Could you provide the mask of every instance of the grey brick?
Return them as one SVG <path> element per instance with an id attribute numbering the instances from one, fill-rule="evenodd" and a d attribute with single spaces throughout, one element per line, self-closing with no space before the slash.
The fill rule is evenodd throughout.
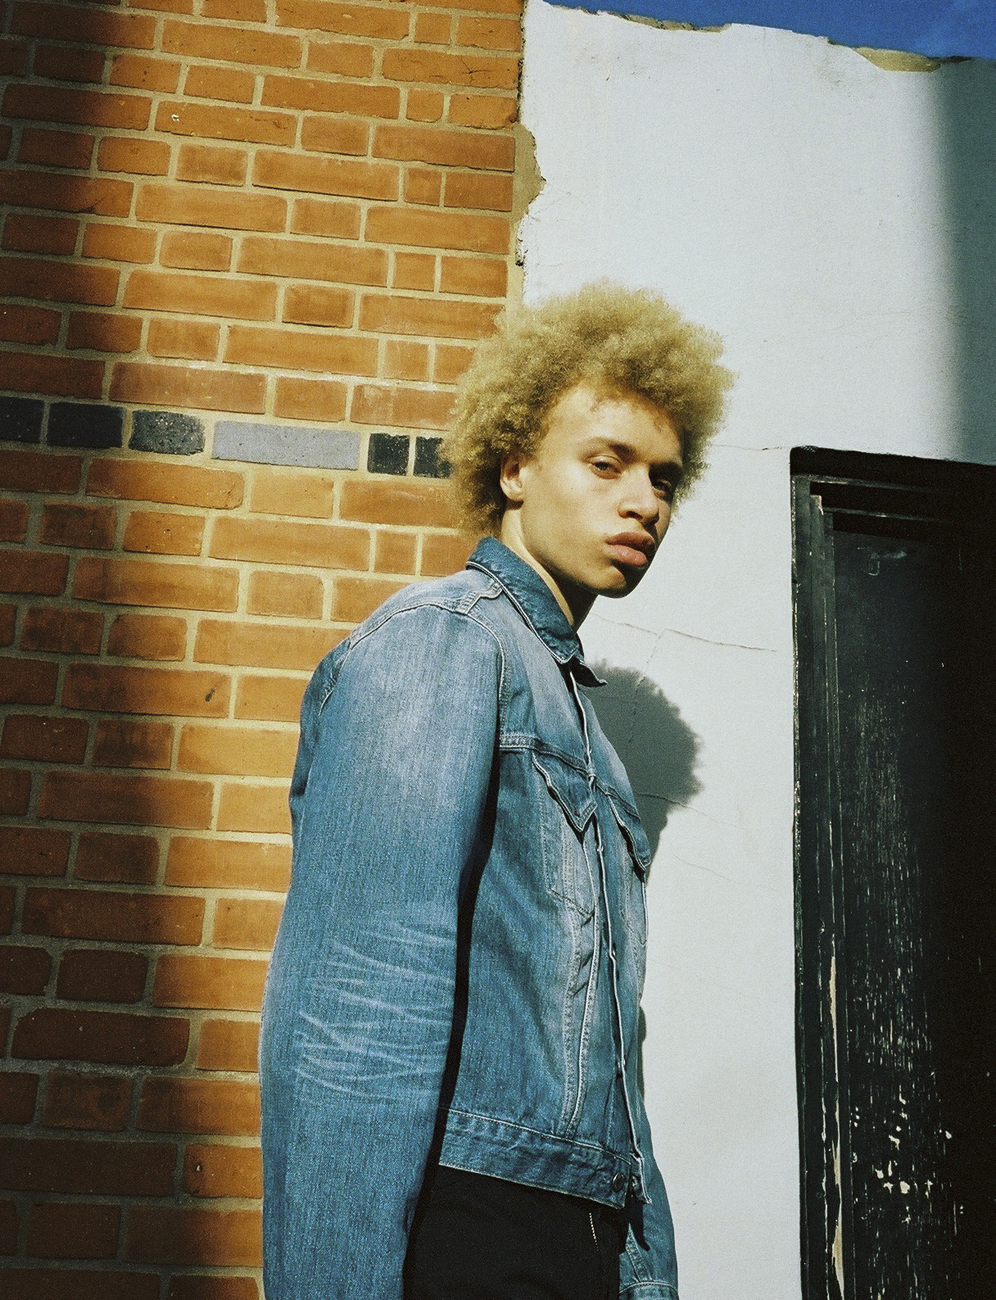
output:
<path id="1" fill-rule="evenodd" d="M 194 455 L 204 450 L 205 442 L 204 422 L 194 417 L 173 412 L 140 410 L 134 413 L 129 447 L 135 450 L 176 455 Z"/>
<path id="2" fill-rule="evenodd" d="M 338 469 L 357 469 L 360 463 L 360 434 L 348 431 L 242 422 L 223 421 L 216 424 L 212 455 L 217 459 L 245 461 L 251 463 Z"/>
<path id="3" fill-rule="evenodd" d="M 449 464 L 440 456 L 441 438 L 419 436 L 416 440 L 416 448 L 414 466 L 414 474 L 418 476 L 438 478 L 445 478 L 449 476 Z"/>
<path id="4" fill-rule="evenodd" d="M 49 445 L 56 446 L 99 449 L 118 448 L 123 445 L 123 424 L 124 412 L 122 407 L 68 402 L 56 402 L 50 407 L 47 431 L 47 441 Z"/>
<path id="5" fill-rule="evenodd" d="M 407 471 L 410 447 L 410 438 L 404 435 L 393 435 L 382 433 L 375 433 L 370 435 L 367 465 L 369 472 L 404 475 Z"/>
<path id="6" fill-rule="evenodd" d="M 0 397 L 0 441 L 27 443 L 40 443 L 44 404 L 41 400 L 12 397 Z"/>

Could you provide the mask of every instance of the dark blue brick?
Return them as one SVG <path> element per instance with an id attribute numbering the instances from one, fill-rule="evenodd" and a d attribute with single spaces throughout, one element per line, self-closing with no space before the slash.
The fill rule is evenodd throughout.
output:
<path id="1" fill-rule="evenodd" d="M 369 472 L 403 475 L 407 472 L 410 444 L 410 440 L 407 436 L 377 433 L 370 435 L 367 466 Z"/>
<path id="2" fill-rule="evenodd" d="M 48 422 L 47 443 L 54 446 L 97 449 L 118 448 L 123 445 L 123 407 L 59 402 L 51 405 Z"/>
<path id="3" fill-rule="evenodd" d="M 203 422 L 194 417 L 172 412 L 141 410 L 134 412 L 129 447 L 135 450 L 176 455 L 192 455 L 204 451 L 205 433 Z"/>
<path id="4" fill-rule="evenodd" d="M 25 443 L 39 443 L 41 438 L 41 430 L 44 411 L 44 404 L 41 400 L 12 397 L 0 397 L 0 440 L 5 441 Z"/>
<path id="5" fill-rule="evenodd" d="M 448 463 L 441 457 L 440 452 L 442 440 L 437 438 L 419 436 L 416 440 L 416 446 L 414 466 L 414 474 L 418 476 L 441 478 L 448 477 L 449 471 Z"/>

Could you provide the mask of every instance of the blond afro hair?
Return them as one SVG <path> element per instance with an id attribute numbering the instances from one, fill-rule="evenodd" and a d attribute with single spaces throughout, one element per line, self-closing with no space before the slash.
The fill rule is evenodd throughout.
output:
<path id="1" fill-rule="evenodd" d="M 704 449 L 719 423 L 732 374 L 717 362 L 723 346 L 716 334 L 686 320 L 656 293 L 599 282 L 534 306 L 504 313 L 497 334 L 480 345 L 458 389 L 454 420 L 440 450 L 450 465 L 460 521 L 469 532 L 498 534 L 506 503 L 499 483 L 502 458 L 513 451 L 531 457 L 543 437 L 548 412 L 565 393 L 582 381 L 604 392 L 635 393 L 667 412 L 682 431 L 684 473 L 676 496 L 683 497 L 705 468 Z"/>

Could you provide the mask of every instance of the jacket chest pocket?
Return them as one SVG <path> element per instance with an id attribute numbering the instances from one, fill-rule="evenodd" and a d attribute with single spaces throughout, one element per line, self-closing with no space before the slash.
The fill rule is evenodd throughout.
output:
<path id="1" fill-rule="evenodd" d="M 530 752 L 539 784 L 543 862 L 549 891 L 583 917 L 590 917 L 595 909 L 598 885 L 596 863 L 589 858 L 586 842 L 586 831 L 595 813 L 595 800 L 587 776 L 552 754 Z"/>
<path id="2" fill-rule="evenodd" d="M 610 795 L 609 800 L 617 826 L 624 855 L 628 860 L 622 873 L 622 901 L 628 930 L 632 937 L 643 947 L 647 943 L 646 879 L 652 856 L 650 846 L 637 812 L 615 795 Z"/>

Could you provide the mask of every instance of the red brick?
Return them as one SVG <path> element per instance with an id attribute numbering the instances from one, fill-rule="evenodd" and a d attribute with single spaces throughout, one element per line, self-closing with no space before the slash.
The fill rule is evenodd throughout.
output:
<path id="1" fill-rule="evenodd" d="M 317 111 L 323 113 L 351 113 L 373 117 L 395 119 L 400 113 L 400 93 L 397 87 L 336 80 L 322 77 L 284 76 L 270 75 L 265 78 L 262 99 L 264 105 L 301 111 Z"/>
<path id="2" fill-rule="evenodd" d="M 230 412 L 262 414 L 265 408 L 265 377 L 222 370 L 201 371 L 181 366 L 132 363 L 119 363 L 114 368 L 109 394 L 112 400 L 159 406 L 215 410 Z"/>
<path id="3" fill-rule="evenodd" d="M 510 135 L 484 135 L 468 130 L 443 130 L 421 127 L 381 124 L 376 129 L 373 150 L 374 157 L 404 161 L 417 161 L 432 164 L 512 172 L 514 165 L 514 141 Z"/>
<path id="4" fill-rule="evenodd" d="M 7 757 L 46 762 L 81 763 L 85 754 L 88 735 L 88 724 L 80 719 L 15 714 L 8 716 L 4 724 L 0 754 Z"/>
<path id="5" fill-rule="evenodd" d="M 222 899 L 217 902 L 212 939 L 213 946 L 222 949 L 226 948 L 269 952 L 273 945 L 283 906 L 280 902 L 265 900 Z"/>
<path id="6" fill-rule="evenodd" d="M 49 452 L 11 451 L 0 451 L 0 485 L 15 491 L 36 491 L 50 493 L 72 494 L 78 489 L 82 460 L 77 456 L 62 456 Z"/>
<path id="7" fill-rule="evenodd" d="M 513 190 L 512 177 L 504 173 L 479 173 L 458 171 L 449 173 L 446 179 L 445 206 L 449 208 L 466 208 L 499 212 L 511 212 L 513 204 Z"/>
<path id="8" fill-rule="evenodd" d="M 266 0 L 203 0 L 201 11 L 205 18 L 217 18 L 246 22 L 267 23 L 269 16 L 267 10 Z"/>
<path id="9" fill-rule="evenodd" d="M 60 962 L 57 983 L 57 996 L 65 1000 L 79 1000 L 115 1003 L 134 1003 L 140 1001 L 144 994 L 148 963 L 146 956 L 132 952 L 111 952 L 104 950 L 72 950 L 64 954 Z"/>
<path id="10" fill-rule="evenodd" d="M 243 674 L 239 679 L 234 709 L 234 717 L 238 719 L 248 718 L 264 721 L 285 721 L 296 722 L 300 714 L 301 699 L 307 683 L 307 676 L 271 676 L 259 674 Z M 344 629 L 336 634 L 339 640 L 347 633 Z"/>
<path id="11" fill-rule="evenodd" d="M 291 731 L 199 724 L 188 724 L 182 727 L 177 767 L 181 771 L 228 775 L 277 776 L 289 778 L 293 767 L 297 738 Z"/>
<path id="12" fill-rule="evenodd" d="M 156 237 L 154 232 L 116 224 L 90 222 L 85 229 L 83 243 L 83 255 L 88 257 L 142 264 L 151 262 L 154 256 Z"/>
<path id="13" fill-rule="evenodd" d="M 227 717 L 230 681 L 226 673 L 133 666 L 92 665 L 69 665 L 63 696 L 64 707 L 104 712 L 181 716 Z"/>
<path id="14" fill-rule="evenodd" d="M 191 1195 L 208 1198 L 219 1197 L 258 1198 L 262 1197 L 262 1175 L 260 1148 L 211 1143 L 207 1144 L 190 1144 L 185 1153 L 183 1180 L 185 1190 Z"/>
<path id="15" fill-rule="evenodd" d="M 161 660 L 182 660 L 185 654 L 186 638 L 186 622 L 180 618 L 133 614 L 120 614 L 111 626 L 108 644 L 108 654 L 122 657 Z"/>
<path id="16" fill-rule="evenodd" d="M 0 591 L 21 594 L 60 595 L 63 590 L 68 569 L 68 557 L 44 552 L 10 551 L 0 557 Z"/>
<path id="17" fill-rule="evenodd" d="M 275 384 L 274 413 L 278 418 L 309 420 L 320 420 L 333 423 L 341 421 L 345 418 L 348 387 L 343 383 L 318 379 L 313 380 L 284 377 L 278 377 Z M 280 513 L 304 513 L 298 510 Z"/>
<path id="18" fill-rule="evenodd" d="M 453 402 L 453 394 L 449 392 L 387 385 L 358 384 L 355 389 L 350 414 L 351 419 L 354 423 L 383 425 L 398 428 L 444 429 L 448 423 Z"/>
<path id="19" fill-rule="evenodd" d="M 337 579 L 333 589 L 332 618 L 336 621 L 352 624 L 359 623 L 375 610 L 391 595 L 406 584 L 386 579 L 358 579 L 345 577 Z"/>
<path id="20" fill-rule="evenodd" d="M 27 70 L 27 57 L 30 47 L 28 41 L 0 38 L 0 75 L 22 76 Z"/>
<path id="21" fill-rule="evenodd" d="M 3 825 L 0 829 L 0 873 L 45 876 L 63 876 L 68 863 L 71 840 L 69 832 Z"/>
<path id="22" fill-rule="evenodd" d="M 106 137 L 100 143 L 98 154 L 98 166 L 101 171 L 145 175 L 165 175 L 169 169 L 171 150 L 169 145 L 163 142 L 132 138 Z"/>
<path id="23" fill-rule="evenodd" d="M 170 846 L 164 882 L 169 886 L 250 890 L 266 892 L 281 892 L 287 889 L 290 875 L 290 850 L 287 844 L 251 842 L 174 836 Z"/>
<path id="24" fill-rule="evenodd" d="M 297 575 L 280 572 L 268 572 L 264 570 L 250 575 L 247 605 L 247 611 L 251 614 L 316 619 L 321 618 L 324 604 L 324 585 L 320 577 L 311 575 Z"/>
<path id="25" fill-rule="evenodd" d="M 172 1144 L 111 1141 L 23 1138 L 0 1139 L 0 1165 L 5 1171 L 5 1186 L 13 1190 L 59 1192 L 82 1194 L 168 1196 L 172 1194 L 175 1148 Z M 66 1300 L 66 1292 L 52 1291 L 52 1300 Z M 130 1299 L 134 1293 L 123 1292 L 120 1300 Z M 105 1284 L 111 1275 L 102 1273 L 98 1275 Z M 94 1300 L 107 1292 L 96 1291 L 92 1293 Z"/>
<path id="26" fill-rule="evenodd" d="M 49 1203 L 33 1205 L 28 1232 L 26 1252 L 28 1256 L 55 1259 L 111 1259 L 116 1254 L 121 1208 L 115 1205 L 75 1203 L 67 1204 Z"/>
<path id="27" fill-rule="evenodd" d="M 162 132 L 198 138 L 227 139 L 241 143 L 257 143 L 293 147 L 296 133 L 297 119 L 296 114 L 245 108 L 223 108 L 213 104 L 195 104 L 180 100 L 170 100 L 160 104 L 156 117 L 156 129 Z M 248 196 L 240 196 L 244 202 Z"/>
<path id="28" fill-rule="evenodd" d="M 523 0 L 434 0 L 437 8 L 468 9 L 488 13 L 521 14 L 523 7 Z"/>
<path id="29" fill-rule="evenodd" d="M 5 385 L 8 390 L 27 393 L 41 393 L 47 395 L 98 399 L 102 394 L 104 363 L 100 361 L 70 359 L 63 357 L 8 352 L 4 355 Z"/>
<path id="30" fill-rule="evenodd" d="M 12 213 L 7 216 L 4 226 L 3 247 L 15 251 L 52 254 L 64 256 L 75 251 L 80 222 L 76 219 L 65 217 L 47 217 L 36 214 L 26 215 Z"/>
<path id="31" fill-rule="evenodd" d="M 18 153 L 18 162 L 46 167 L 53 166 L 86 170 L 90 165 L 94 142 L 93 136 L 75 132 L 65 132 L 41 130 L 26 128 L 23 133 Z M 76 57 L 77 51 L 66 51 Z"/>
<path id="32" fill-rule="evenodd" d="M 464 374 L 474 357 L 474 349 L 466 346 L 438 344 L 435 350 L 433 377 L 436 382 L 447 383 L 454 383 Z"/>
<path id="33" fill-rule="evenodd" d="M 9 646 L 13 644 L 16 622 L 17 606 L 9 603 L 0 603 L 0 646 Z"/>
<path id="34" fill-rule="evenodd" d="M 164 52 L 189 57 L 218 59 L 220 49 L 224 51 L 224 58 L 232 64 L 292 68 L 300 66 L 302 54 L 301 42 L 299 38 L 257 29 L 240 29 L 236 27 L 216 27 L 203 22 L 195 23 L 167 21 L 163 27 L 162 48 Z"/>
<path id="35" fill-rule="evenodd" d="M 0 1200 L 0 1255 L 13 1255 L 17 1252 L 18 1220 L 17 1208 L 13 1201 Z"/>
<path id="36" fill-rule="evenodd" d="M 272 320 L 275 314 L 276 286 L 252 281 L 228 279 L 218 276 L 199 275 L 138 269 L 129 276 L 124 295 L 124 306 L 150 310 L 200 314 L 250 320 Z"/>
<path id="37" fill-rule="evenodd" d="M 301 146 L 307 150 L 364 157 L 369 150 L 370 128 L 368 122 L 341 117 L 320 115 L 306 118 L 302 126 Z"/>
<path id="38" fill-rule="evenodd" d="M 10 257 L 0 259 L 0 291 L 10 296 L 35 298 L 60 302 L 76 302 L 94 305 L 111 305 L 115 301 L 119 273 L 115 269 L 51 261 Z"/>
<path id="39" fill-rule="evenodd" d="M 175 92 L 179 79 L 180 64 L 176 61 L 127 53 L 114 56 L 111 67 L 110 84 L 170 94 Z"/>
<path id="40" fill-rule="evenodd" d="M 54 1071 L 49 1076 L 44 1112 L 44 1124 L 49 1127 L 104 1131 L 122 1131 L 127 1123 L 130 1103 L 131 1079 L 110 1075 Z"/>
<path id="41" fill-rule="evenodd" d="M 187 145 L 180 148 L 176 174 L 179 180 L 240 186 L 246 183 L 248 156 L 245 151 L 219 147 L 196 145 Z"/>
<path id="42" fill-rule="evenodd" d="M 256 1082 L 174 1077 L 152 1077 L 143 1083 L 136 1127 L 141 1131 L 240 1136 L 256 1136 L 259 1125 L 259 1091 Z M 240 962 L 236 958 L 192 960 L 214 960 L 222 966 L 265 965 L 261 962 Z"/>
<path id="43" fill-rule="evenodd" d="M 142 775 L 106 775 L 101 773 L 55 771 L 46 774 L 43 780 L 38 816 L 44 819 L 152 826 L 168 826 L 189 829 L 206 829 L 211 823 L 213 790 L 211 783 Z"/>
<path id="44" fill-rule="evenodd" d="M 82 546 L 88 550 L 101 551 L 109 550 L 114 544 L 114 531 L 117 524 L 117 512 L 109 506 L 82 506 L 62 501 L 46 506 L 42 515 L 41 530 L 37 539 L 51 546 Z"/>
<path id="45" fill-rule="evenodd" d="M 245 623 L 203 619 L 199 627 L 194 649 L 194 659 L 198 662 L 263 667 L 292 668 L 312 670 L 324 655 L 342 639 L 342 632 L 325 627 L 303 627 L 299 624 Z"/>
<path id="46" fill-rule="evenodd" d="M 26 536 L 28 517 L 28 509 L 25 503 L 17 501 L 0 501 L 0 540 L 8 542 L 22 542 Z"/>
<path id="47" fill-rule="evenodd" d="M 409 14 L 391 7 L 357 4 L 329 3 L 324 0 L 277 0 L 277 21 L 281 25 L 349 35 L 399 40 L 409 35 Z"/>
<path id="48" fill-rule="evenodd" d="M 217 830 L 245 833 L 276 834 L 289 834 L 291 827 L 287 796 L 286 781 L 275 785 L 250 785 L 243 782 L 222 785 L 217 818 Z"/>
<path id="49" fill-rule="evenodd" d="M 173 727 L 169 724 L 117 719 L 105 719 L 97 722 L 92 762 L 95 767 L 129 767 L 168 770 L 171 762 Z"/>
<path id="50" fill-rule="evenodd" d="M 246 104 L 251 104 L 255 93 L 256 75 L 233 68 L 221 68 L 215 65 L 194 65 L 189 68 L 184 85 L 184 96 Z"/>
<path id="51" fill-rule="evenodd" d="M 212 361 L 217 359 L 220 344 L 221 330 L 220 325 L 183 319 L 152 319 L 149 324 L 147 348 L 152 356 Z"/>
<path id="52" fill-rule="evenodd" d="M 14 911 L 16 892 L 14 888 L 10 886 L 0 887 L 0 934 L 9 934 L 13 928 Z M 0 1026 L 0 1032 L 5 1038 L 6 1030 L 6 1023 Z"/>
<path id="53" fill-rule="evenodd" d="M 427 380 L 429 375 L 429 345 L 414 341 L 389 339 L 385 343 L 383 374 L 386 378 L 419 381 Z"/>
<path id="54" fill-rule="evenodd" d="M 129 317 L 118 314 L 73 312 L 70 317 L 66 346 L 70 350 L 81 349 L 120 353 L 136 352 L 141 342 L 142 320 L 138 317 Z"/>
<path id="55" fill-rule="evenodd" d="M 385 285 L 387 281 L 387 254 L 383 250 L 358 248 L 299 239 L 274 239 L 262 237 L 245 237 L 237 261 L 237 271 L 250 274 L 373 285 Z M 246 287 L 257 297 L 262 297 L 267 287 L 251 281 Z M 272 309 L 269 314 L 257 313 L 255 319 L 271 319 Z M 235 316 L 234 310 L 225 315 Z M 271 309 L 273 299 L 268 297 Z M 276 291 L 269 289 L 268 295 Z"/>
<path id="56" fill-rule="evenodd" d="M 221 558 L 313 567 L 324 569 L 367 570 L 370 559 L 370 535 L 367 529 L 323 523 L 279 522 L 230 516 L 218 518 L 215 522 L 209 548 L 210 555 Z"/>
<path id="57" fill-rule="evenodd" d="M 436 169 L 410 168 L 406 169 L 403 196 L 406 202 L 436 206 L 440 203 L 442 192 L 442 172 Z"/>
<path id="58" fill-rule="evenodd" d="M 0 675 L 0 704 L 44 705 L 54 703 L 58 674 L 58 664 L 49 661 L 7 658 L 3 660 L 3 671 Z"/>
<path id="59" fill-rule="evenodd" d="M 518 51 L 522 49 L 522 31 L 520 22 L 509 19 L 473 17 L 462 17 L 458 20 L 457 31 L 457 44 L 499 50 Z"/>
<path id="60" fill-rule="evenodd" d="M 43 606 L 30 609 L 25 616 L 20 644 L 22 649 L 36 650 L 62 654 L 98 654 L 100 649 L 103 620 L 102 615 L 84 611 Z"/>
<path id="61" fill-rule="evenodd" d="M 350 43 L 340 40 L 326 42 L 314 41 L 309 42 L 307 65 L 308 71 L 355 78 L 370 78 L 374 71 L 374 49 L 371 45 Z"/>
<path id="62" fill-rule="evenodd" d="M 135 213 L 139 220 L 165 224 L 217 227 L 228 230 L 282 231 L 286 222 L 286 200 L 270 195 L 221 192 L 190 187 L 148 184 L 139 191 Z"/>
<path id="63" fill-rule="evenodd" d="M 444 484 L 390 483 L 352 479 L 344 482 L 341 511 L 342 517 L 367 523 L 433 527 L 451 527 L 454 522 L 448 489 Z"/>
<path id="64" fill-rule="evenodd" d="M 454 95 L 450 97 L 447 120 L 451 125 L 482 129 L 498 129 L 507 127 L 518 119 L 518 104 L 515 98 L 481 94 L 479 95 Z"/>
<path id="65" fill-rule="evenodd" d="M 101 12 L 98 8 L 88 7 L 81 11 L 81 26 L 69 32 L 81 44 L 120 47 L 131 49 L 152 49 L 155 35 L 155 19 L 142 15 Z M 15 7 L 11 29 L 18 34 L 60 40 L 67 39 L 66 11 L 62 4 L 22 2 Z"/>
<path id="66" fill-rule="evenodd" d="M 49 1269 L 29 1267 L 13 1269 L 6 1276 L 16 1300 L 65 1300 L 71 1296 L 73 1300 L 160 1300 L 159 1277 L 150 1273 L 63 1269 Z"/>
<path id="67" fill-rule="evenodd" d="M 269 188 L 351 197 L 394 200 L 399 194 L 399 169 L 391 164 L 333 158 L 296 157 L 283 152 L 262 150 L 257 153 L 253 171 L 253 184 Z"/>
<path id="68" fill-rule="evenodd" d="M 433 51 L 398 46 L 384 50 L 382 68 L 385 79 L 398 81 L 475 87 L 485 89 L 514 89 L 518 82 L 519 60 L 507 57 Z"/>
<path id="69" fill-rule="evenodd" d="M 232 1071 L 251 1073 L 257 1069 L 259 1027 L 255 1021 L 240 1021 L 220 1019 L 210 1019 L 202 1023 L 197 1060 L 197 1069 Z"/>
<path id="70" fill-rule="evenodd" d="M 161 554 L 200 555 L 205 519 L 201 516 L 161 511 L 132 511 L 128 518 L 123 544 L 124 550 Z"/>
<path id="71" fill-rule="evenodd" d="M 221 1266 L 258 1266 L 263 1258 L 260 1212 L 243 1210 L 221 1211 L 166 1207 L 155 1208 L 138 1205 L 131 1210 L 124 1248 L 124 1258 L 133 1262 L 216 1265 Z"/>
<path id="72" fill-rule="evenodd" d="M 374 375 L 377 369 L 377 343 L 375 339 L 334 337 L 308 332 L 243 325 L 231 325 L 224 359 L 232 363 L 328 372 L 350 375 Z"/>
<path id="73" fill-rule="evenodd" d="M 11 1055 L 15 1059 L 38 1059 L 90 1061 L 103 1064 L 163 1066 L 180 1064 L 185 1057 L 189 1028 L 187 1020 L 175 1017 L 145 1016 L 123 1013 L 40 1008 L 23 1017 L 14 1030 Z"/>
<path id="74" fill-rule="evenodd" d="M 10 84 L 3 98 L 3 111 L 7 116 L 32 120 L 137 130 L 145 130 L 149 123 L 150 99 L 141 95 L 123 95 L 100 91 L 73 90 L 40 85 Z"/>
<path id="75" fill-rule="evenodd" d="M 128 216 L 133 187 L 130 182 L 12 169 L 0 172 L 0 202 L 15 206 L 91 214 L 101 216 Z"/>
<path id="76" fill-rule="evenodd" d="M 39 1076 L 28 1073 L 5 1070 L 0 1073 L 0 1124 L 27 1124 L 33 1122 Z"/>
<path id="77" fill-rule="evenodd" d="M 414 88 L 408 91 L 407 99 L 406 116 L 408 120 L 424 123 L 436 123 L 441 119 L 447 98 L 438 92 L 422 90 Z"/>
<path id="78" fill-rule="evenodd" d="M 412 533 L 404 533 L 393 530 L 383 530 L 375 533 L 375 558 L 374 567 L 379 572 L 410 575 L 415 573 L 417 535 Z"/>
<path id="79" fill-rule="evenodd" d="M 359 237 L 362 211 L 360 205 L 352 202 L 305 198 L 299 198 L 293 204 L 290 229 L 293 234 L 318 235 L 336 238 L 355 239 Z"/>
<path id="80" fill-rule="evenodd" d="M 391 283 L 394 288 L 423 290 L 431 292 L 435 289 L 437 256 L 433 255 L 396 252 L 393 257 L 394 269 Z"/>
<path id="81" fill-rule="evenodd" d="M 288 468 L 260 468 L 255 469 L 252 482 L 251 509 L 255 512 L 279 515 L 288 515 L 318 518 L 326 518 L 332 515 L 334 507 L 335 479 L 322 471 L 298 471 Z M 319 401 L 326 381 L 308 380 L 300 382 L 315 392 L 315 401 Z M 340 392 L 344 386 L 335 381 L 330 386 L 334 392 Z"/>
<path id="82" fill-rule="evenodd" d="M 0 340 L 10 342 L 25 344 L 53 344 L 57 339 L 60 326 L 60 314 L 55 311 L 26 307 L 15 304 L 2 304 L 0 308 Z"/>
<path id="83" fill-rule="evenodd" d="M 435 533 L 427 533 L 423 536 L 421 559 L 419 569 L 421 575 L 430 577 L 445 576 L 463 569 L 476 543 L 463 536 L 451 534 Z"/>
<path id="84" fill-rule="evenodd" d="M 450 44 L 452 21 L 450 15 L 430 13 L 417 13 L 414 38 L 417 43 L 446 45 Z"/>
<path id="85" fill-rule="evenodd" d="M 370 210 L 366 226 L 366 239 L 372 242 L 431 248 L 437 248 L 506 254 L 510 241 L 510 221 L 506 218 L 487 215 L 473 215 L 415 210 L 410 208 L 378 208 Z"/>
<path id="86" fill-rule="evenodd" d="M 167 232 L 163 237 L 159 260 L 162 265 L 187 269 L 223 271 L 230 268 L 233 240 L 224 235 L 178 232 Z"/>
<path id="87" fill-rule="evenodd" d="M 103 50 L 85 50 L 75 46 L 50 46 L 38 45 L 36 49 L 32 70 L 35 76 L 79 82 L 100 83 L 103 79 L 106 56 Z"/>
<path id="88" fill-rule="evenodd" d="M 153 501 L 164 504 L 193 506 L 211 509 L 234 509 L 243 502 L 243 476 L 235 471 L 187 466 L 136 464 L 110 458 L 95 460 L 88 475 L 87 492 L 92 496 Z"/>
<path id="89" fill-rule="evenodd" d="M 204 908 L 203 900 L 186 896 L 115 892 L 106 890 L 50 889 L 36 887 L 28 890 L 25 900 L 22 929 L 25 934 L 47 935 L 62 938 L 79 938 L 117 942 L 165 944 L 196 944 L 200 942 Z"/>
<path id="90" fill-rule="evenodd" d="M 135 559 L 107 559 L 83 556 L 78 562 L 73 589 L 74 598 L 114 604 L 222 611 L 233 611 L 238 605 L 238 573 L 230 569 Z"/>
<path id="91" fill-rule="evenodd" d="M 15 995 L 39 995 L 44 993 L 52 969 L 52 959 L 44 949 L 36 946 L 6 944 L 0 950 L 0 992 Z"/>
<path id="92" fill-rule="evenodd" d="M 81 831 L 74 868 L 75 879 L 83 880 L 145 884 L 153 883 L 157 875 L 159 856 L 159 846 L 152 836 Z M 62 832 L 47 832 L 52 835 Z"/>

